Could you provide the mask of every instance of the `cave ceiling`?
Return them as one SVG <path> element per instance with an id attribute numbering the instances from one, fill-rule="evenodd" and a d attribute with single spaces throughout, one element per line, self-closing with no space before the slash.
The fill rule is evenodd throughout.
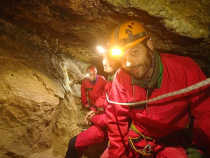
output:
<path id="1" fill-rule="evenodd" d="M 196 60 L 207 74 L 210 74 L 209 64 L 210 60 L 210 1 L 208 0 L 119 0 L 56 0 L 52 1 L 48 0 L 2 0 L 0 3 L 0 47 L 8 49 L 27 51 L 22 57 L 27 58 L 32 58 L 37 55 L 37 52 L 41 53 L 49 53 L 66 54 L 77 59 L 88 62 L 100 62 L 100 58 L 95 51 L 96 44 L 104 44 L 114 27 L 118 24 L 128 19 L 137 19 L 143 23 L 152 34 L 154 42 L 155 48 L 163 52 L 169 52 L 181 55 L 190 56 Z M 15 55 L 18 57 L 18 53 Z"/>

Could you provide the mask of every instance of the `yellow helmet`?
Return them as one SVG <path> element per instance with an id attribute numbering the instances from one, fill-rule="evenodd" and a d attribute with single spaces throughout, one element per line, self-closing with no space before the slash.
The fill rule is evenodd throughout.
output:
<path id="1" fill-rule="evenodd" d="M 119 56 L 123 55 L 123 52 L 130 48 L 131 48 L 142 42 L 142 41 L 148 37 L 148 35 L 145 29 L 142 24 L 137 21 L 132 20 L 124 23 L 117 27 L 112 34 L 109 42 L 108 43 L 109 51 L 112 55 L 113 56 Z"/>

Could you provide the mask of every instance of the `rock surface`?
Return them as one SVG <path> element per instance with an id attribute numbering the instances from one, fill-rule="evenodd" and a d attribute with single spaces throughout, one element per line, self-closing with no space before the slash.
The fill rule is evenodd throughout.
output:
<path id="1" fill-rule="evenodd" d="M 4 0 L 0 2 L 0 28 L 1 38 L 7 36 L 11 38 L 10 40 L 16 40 L 25 47 L 36 49 L 46 49 L 44 51 L 65 53 L 80 60 L 91 62 L 100 61 L 95 51 L 96 44 L 104 44 L 113 28 L 120 22 L 130 19 L 136 19 L 142 22 L 152 34 L 155 41 L 155 47 L 160 50 L 182 55 L 187 55 L 192 57 L 200 63 L 203 69 L 208 75 L 210 74 L 208 65 L 209 61 L 210 39 L 209 35 L 210 29 L 210 13 L 209 9 L 210 5 L 210 0 L 182 0 L 111 0 L 62 0 L 56 1 L 42 0 L 30 0 L 32 1 L 23 0 L 19 1 L 15 0 Z"/>
<path id="2" fill-rule="evenodd" d="M 1 137 L 0 144 L 0 157 L 3 158 L 35 158 L 33 157 L 47 158 L 46 155 L 51 158 L 59 158 L 64 156 L 69 139 L 80 132 L 84 124 L 83 120 L 85 112 L 81 106 L 79 95 L 75 90 L 70 88 L 72 93 L 69 92 L 68 85 L 65 85 L 66 76 L 65 75 L 65 71 L 61 65 L 60 71 L 54 69 L 54 74 L 43 71 L 49 67 L 42 67 L 42 71 L 40 68 L 43 64 L 36 66 L 23 58 L 22 59 L 18 58 L 10 57 L 3 55 L 4 53 L 8 54 L 7 50 L 0 50 L 0 51 L 0 104 L 0 133 Z M 87 64 L 83 63 L 80 67 L 73 63 L 76 61 L 71 61 L 71 65 L 74 70 L 82 71 L 82 67 L 86 68 Z M 63 61 L 58 58 L 54 59 L 51 58 L 52 64 L 47 66 L 59 68 L 59 66 L 55 64 L 55 60 L 63 66 Z M 79 79 L 78 72 L 75 76 L 73 71 L 71 71 L 75 78 L 74 79 Z M 43 57 L 39 57 L 39 61 L 43 60 Z M 17 55 L 17 52 L 12 52 Z M 67 60 L 70 62 L 71 58 Z M 70 67 L 67 72 L 71 70 Z M 79 87 L 76 88 L 78 92 Z"/>

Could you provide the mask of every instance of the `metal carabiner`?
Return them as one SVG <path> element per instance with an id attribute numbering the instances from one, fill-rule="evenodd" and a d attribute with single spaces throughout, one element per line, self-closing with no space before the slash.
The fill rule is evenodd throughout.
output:
<path id="1" fill-rule="evenodd" d="M 146 153 L 152 153 L 153 152 L 152 148 L 150 144 L 148 144 L 144 147 L 143 151 Z"/>

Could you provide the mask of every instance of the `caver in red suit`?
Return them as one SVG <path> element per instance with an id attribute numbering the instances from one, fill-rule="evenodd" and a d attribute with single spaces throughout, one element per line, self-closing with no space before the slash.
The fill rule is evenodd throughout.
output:
<path id="1" fill-rule="evenodd" d="M 195 91 L 190 95 L 185 95 L 167 98 L 145 105 L 144 108 L 137 107 L 133 108 L 115 104 L 109 104 L 106 109 L 107 118 L 108 134 L 110 143 L 108 149 L 108 158 L 124 158 L 129 157 L 134 158 L 143 157 L 142 155 L 159 158 L 187 158 L 187 154 L 198 149 L 199 151 L 210 152 L 210 91 L 208 86 Z M 118 71 L 113 81 L 111 90 L 109 94 L 109 99 L 116 102 L 134 102 L 146 100 L 146 94 L 149 98 L 153 98 L 157 96 L 184 88 L 201 81 L 206 78 L 196 63 L 193 62 L 190 58 L 166 54 L 161 54 L 159 57 L 159 75 L 156 88 L 150 89 L 142 88 L 136 80 L 122 69 Z M 187 138 L 190 134 L 187 127 L 190 125 L 190 116 L 192 116 L 194 121 L 192 129 L 192 143 L 191 142 L 191 138 Z M 192 145 L 192 148 L 186 148 Z M 193 148 L 196 145 L 197 149 Z"/>
<path id="2" fill-rule="evenodd" d="M 103 76 L 97 75 L 96 78 L 96 80 L 92 82 L 88 79 L 84 79 L 82 82 L 81 89 L 81 99 L 83 106 L 87 107 L 88 108 L 89 108 L 94 111 L 96 110 L 95 103 L 98 98 L 103 95 L 104 90 L 106 83 L 106 81 Z"/>
<path id="3" fill-rule="evenodd" d="M 71 139 L 69 143 L 69 147 L 65 158 L 76 158 L 80 157 L 79 153 L 81 153 L 85 150 L 90 146 L 101 143 L 105 142 L 107 140 L 106 123 L 106 116 L 104 112 L 105 111 L 100 111 L 98 114 L 94 115 L 91 119 L 91 121 L 93 125 L 86 130 L 80 133 L 75 137 Z M 103 109 L 106 107 L 107 103 L 105 95 L 105 93 L 109 91 L 111 87 L 111 81 L 108 81 L 106 85 L 102 96 L 98 98 L 95 102 L 95 107 L 98 107 L 95 109 Z"/>

